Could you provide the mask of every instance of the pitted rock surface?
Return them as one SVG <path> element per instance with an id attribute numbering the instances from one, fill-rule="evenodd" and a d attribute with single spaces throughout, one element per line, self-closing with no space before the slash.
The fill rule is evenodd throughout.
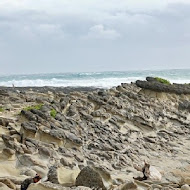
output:
<path id="1" fill-rule="evenodd" d="M 189 147 L 190 139 L 190 116 L 189 107 L 190 97 L 188 93 L 189 86 L 174 84 L 170 86 L 165 86 L 148 77 L 146 81 L 129 84 L 123 83 L 116 87 L 110 89 L 66 88 L 44 87 L 28 88 L 8 88 L 0 87 L 0 92 L 1 106 L 7 108 L 0 112 L 0 177 L 7 179 L 14 183 L 18 189 L 21 182 L 29 176 L 32 177 L 35 173 L 39 173 L 45 179 L 38 184 L 33 184 L 30 188 L 51 188 L 76 189 L 75 183 L 79 172 L 86 168 L 99 168 L 100 180 L 107 189 L 120 189 L 130 182 L 137 185 L 137 189 L 177 189 L 188 187 L 190 176 L 190 151 Z M 134 181 L 133 178 L 142 177 L 142 172 L 135 168 L 143 168 L 144 160 L 148 161 L 163 176 L 158 183 L 152 180 L 144 181 Z M 1 186 L 5 188 L 9 187 L 1 181 Z M 91 175 L 85 174 L 83 182 Z M 56 113 L 54 117 L 51 114 L 52 110 Z M 56 170 L 51 170 L 53 166 Z M 59 184 L 61 180 L 64 184 Z M 90 179 L 94 179 L 92 175 Z M 34 108 L 38 105 L 37 109 Z"/>

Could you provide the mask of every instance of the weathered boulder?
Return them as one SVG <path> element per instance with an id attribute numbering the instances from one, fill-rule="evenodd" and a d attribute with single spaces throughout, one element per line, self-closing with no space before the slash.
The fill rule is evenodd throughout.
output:
<path id="1" fill-rule="evenodd" d="M 76 186 L 83 186 L 88 187 L 101 189 L 105 190 L 106 189 L 104 185 L 100 174 L 92 168 L 88 166 L 84 168 L 83 168 L 79 174 L 76 180 Z"/>

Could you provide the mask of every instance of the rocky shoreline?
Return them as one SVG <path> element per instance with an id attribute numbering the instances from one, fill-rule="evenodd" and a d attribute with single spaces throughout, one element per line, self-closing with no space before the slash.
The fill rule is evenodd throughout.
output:
<path id="1" fill-rule="evenodd" d="M 136 83 L 128 84 L 124 83 L 116 87 L 109 89 L 77 88 L 35 87 L 17 88 L 0 87 L 0 190 L 20 189 L 20 185 L 24 179 L 35 176 L 36 172 L 42 176 L 42 180 L 35 184 L 31 184 L 27 190 L 45 190 L 94 189 L 112 189 L 123 190 L 132 189 L 136 190 L 151 189 L 156 190 L 189 189 L 190 181 L 190 89 L 190 85 L 180 85 L 178 84 L 168 85 L 149 79 L 146 81 L 137 81 Z M 141 181 L 133 179 L 143 175 L 137 168 L 143 168 L 144 160 L 154 167 L 162 176 L 161 180 L 148 179 Z"/>

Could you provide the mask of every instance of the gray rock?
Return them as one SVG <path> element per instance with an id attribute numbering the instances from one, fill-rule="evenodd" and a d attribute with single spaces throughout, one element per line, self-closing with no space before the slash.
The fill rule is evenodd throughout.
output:
<path id="1" fill-rule="evenodd" d="M 71 133 L 66 133 L 66 138 L 76 144 L 81 146 L 82 144 L 82 140 L 73 134 Z"/>
<path id="2" fill-rule="evenodd" d="M 42 111 L 34 109 L 32 109 L 31 112 L 46 120 L 48 119 L 47 115 L 45 115 Z"/>
<path id="3" fill-rule="evenodd" d="M 67 157 L 63 157 L 60 159 L 60 163 L 64 166 L 67 166 L 71 168 L 75 165 L 74 164 L 71 160 L 66 158 Z"/>
<path id="4" fill-rule="evenodd" d="M 36 133 L 37 129 L 36 125 L 34 123 L 28 122 L 24 122 L 26 123 L 22 123 L 21 126 L 22 126 L 24 130 L 29 131 L 35 133 Z"/>
<path id="5" fill-rule="evenodd" d="M 53 182 L 51 183 L 59 184 L 57 171 L 57 167 L 55 166 L 51 166 L 49 169 L 47 176 L 48 177 L 48 181 Z"/>
<path id="6" fill-rule="evenodd" d="M 90 167 L 88 166 L 84 168 L 83 168 L 76 179 L 76 186 L 83 186 L 93 188 L 101 189 L 105 190 L 106 189 L 104 185 L 101 177 L 100 174 Z"/>
<path id="7" fill-rule="evenodd" d="M 29 121 L 37 121 L 37 116 L 36 118 L 35 114 L 32 113 L 32 112 L 24 110 L 22 110 L 21 113 L 21 115 L 25 116 Z"/>
<path id="8" fill-rule="evenodd" d="M 2 135 L 2 138 L 6 146 L 11 149 L 14 149 L 15 145 L 15 143 L 14 143 L 12 138 L 11 138 L 7 135 Z"/>
<path id="9" fill-rule="evenodd" d="M 52 155 L 51 150 L 47 149 L 49 148 L 43 147 L 39 147 L 39 154 L 46 157 L 50 157 Z"/>
<path id="10" fill-rule="evenodd" d="M 179 103 L 179 109 L 182 110 L 186 110 L 190 111 L 190 101 L 185 100 L 185 101 Z"/>

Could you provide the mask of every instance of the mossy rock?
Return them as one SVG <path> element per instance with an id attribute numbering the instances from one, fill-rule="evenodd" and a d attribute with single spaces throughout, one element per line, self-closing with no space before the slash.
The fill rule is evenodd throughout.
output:
<path id="1" fill-rule="evenodd" d="M 36 104 L 38 105 L 29 106 L 23 109 L 23 110 L 28 111 L 32 110 L 32 109 L 36 110 L 40 110 L 43 105 L 44 104 Z"/>
<path id="2" fill-rule="evenodd" d="M 51 117 L 55 118 L 57 114 L 57 111 L 54 109 L 52 109 L 50 113 Z"/>
<path id="3" fill-rule="evenodd" d="M 155 76 L 156 81 L 157 81 L 164 84 L 171 85 L 170 81 L 167 80 L 162 78 L 156 77 Z"/>

